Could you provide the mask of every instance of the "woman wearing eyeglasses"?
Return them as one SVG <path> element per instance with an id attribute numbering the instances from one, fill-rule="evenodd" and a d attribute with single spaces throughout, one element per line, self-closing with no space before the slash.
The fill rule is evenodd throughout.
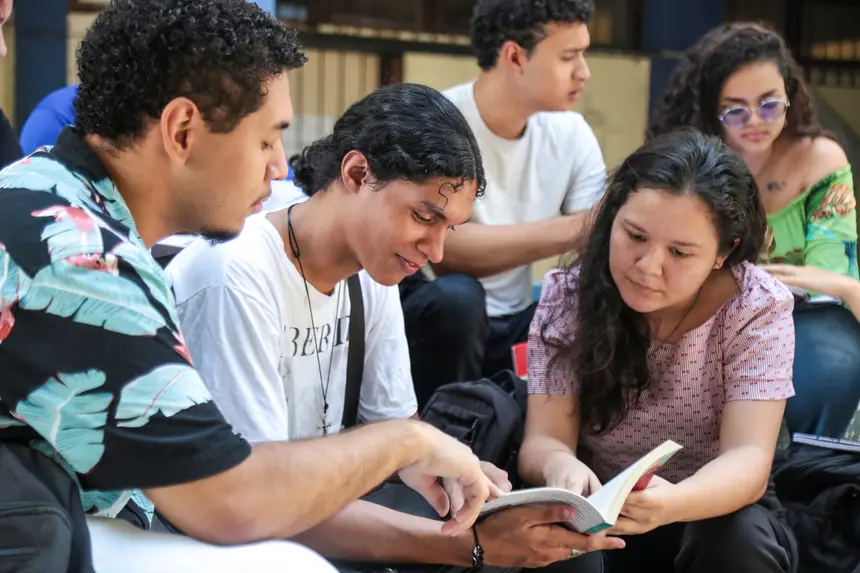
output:
<path id="1" fill-rule="evenodd" d="M 857 225 L 851 168 L 841 147 L 818 121 L 814 105 L 803 80 L 801 71 L 781 36 L 759 24 L 731 23 L 711 30 L 690 48 L 671 78 L 648 131 L 648 139 L 683 125 L 691 125 L 706 133 L 718 135 L 743 158 L 755 178 L 762 201 L 768 214 L 769 236 L 761 262 L 811 266 L 857 278 Z M 788 401 L 786 415 L 789 431 L 841 437 L 860 401 L 860 325 L 846 309 L 837 305 L 809 307 L 799 301 L 794 314 L 797 344 L 794 366 L 796 397 Z"/>

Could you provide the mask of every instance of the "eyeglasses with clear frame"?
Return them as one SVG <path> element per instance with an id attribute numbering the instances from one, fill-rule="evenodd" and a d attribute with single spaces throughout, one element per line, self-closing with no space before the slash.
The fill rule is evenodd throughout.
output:
<path id="1" fill-rule="evenodd" d="M 749 123 L 755 113 L 765 122 L 770 123 L 776 121 L 785 115 L 790 104 L 787 100 L 780 98 L 770 98 L 762 101 L 754 112 L 748 106 L 744 105 L 737 105 L 725 108 L 719 116 L 719 120 L 727 127 L 731 129 L 737 129 L 743 127 Z"/>

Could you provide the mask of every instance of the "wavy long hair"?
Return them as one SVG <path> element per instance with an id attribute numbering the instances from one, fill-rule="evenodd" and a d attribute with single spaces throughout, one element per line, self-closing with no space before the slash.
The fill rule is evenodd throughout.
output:
<path id="1" fill-rule="evenodd" d="M 706 33 L 688 50 L 671 77 L 662 98 L 656 107 L 645 138 L 649 139 L 682 126 L 692 126 L 707 134 L 720 136 L 722 132 L 719 117 L 719 101 L 723 86 L 730 76 L 746 65 L 765 61 L 774 62 L 784 80 L 790 106 L 787 111 L 784 135 L 797 138 L 806 136 L 835 138 L 819 122 L 814 104 L 805 84 L 801 69 L 792 56 L 783 38 L 776 32 L 759 23 L 737 22 L 719 26 Z"/>
<path id="2" fill-rule="evenodd" d="M 724 264 L 729 268 L 744 261 L 754 262 L 762 249 L 766 230 L 766 212 L 760 201 L 755 181 L 741 158 L 717 137 L 705 135 L 690 127 L 655 137 L 629 156 L 611 176 L 587 237 L 580 245 L 567 267 L 563 284 L 564 303 L 555 307 L 540 327 L 544 343 L 558 350 L 549 366 L 555 376 L 572 371 L 580 383 L 580 411 L 583 431 L 602 435 L 617 427 L 650 387 L 647 354 L 651 339 L 644 315 L 633 310 L 623 300 L 610 272 L 610 237 L 615 217 L 631 195 L 642 188 L 655 189 L 673 195 L 688 195 L 698 197 L 707 206 L 717 235 L 720 255 L 726 256 Z M 572 332 L 573 336 L 559 337 L 557 332 Z"/>

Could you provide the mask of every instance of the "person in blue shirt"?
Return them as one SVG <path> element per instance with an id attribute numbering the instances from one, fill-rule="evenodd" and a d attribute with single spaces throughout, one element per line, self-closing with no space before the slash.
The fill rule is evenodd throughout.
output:
<path id="1" fill-rule="evenodd" d="M 77 95 L 78 84 L 61 88 L 52 92 L 43 98 L 32 111 L 21 130 L 20 143 L 24 154 L 28 155 L 36 151 L 39 147 L 55 144 L 58 136 L 64 127 L 75 124 L 74 101 Z"/>

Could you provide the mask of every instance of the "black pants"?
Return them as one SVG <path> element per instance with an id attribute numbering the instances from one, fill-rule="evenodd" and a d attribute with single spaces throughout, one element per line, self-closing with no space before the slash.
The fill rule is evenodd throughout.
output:
<path id="1" fill-rule="evenodd" d="M 794 573 L 797 567 L 796 546 L 787 527 L 765 506 L 758 504 L 749 506 L 729 515 L 687 524 L 679 523 L 667 525 L 643 535 L 625 537 L 626 549 L 605 552 L 607 573 L 647 572 L 676 573 Z"/>
<path id="2" fill-rule="evenodd" d="M 841 438 L 857 410 L 860 399 L 860 324 L 849 310 L 837 304 L 815 305 L 797 304 L 793 315 L 796 339 L 793 378 L 796 395 L 787 401 L 785 416 L 789 431 Z"/>
<path id="3" fill-rule="evenodd" d="M 494 375 L 502 370 L 512 368 L 511 346 L 526 340 L 536 303 L 520 312 L 506 317 L 489 318 L 486 311 L 484 289 L 478 280 L 463 274 L 445 275 L 429 282 L 419 272 L 402 281 L 400 289 L 407 337 L 409 344 L 413 378 L 420 411 L 437 388 L 447 383 L 473 380 Z"/>
<path id="4" fill-rule="evenodd" d="M 367 501 L 406 513 L 436 520 L 440 519 L 434 509 L 418 494 L 404 485 L 391 483 L 385 485 L 363 498 Z M 472 569 L 454 566 L 419 564 L 368 564 L 332 561 L 341 573 L 467 573 Z M 601 573 L 603 569 L 602 555 L 596 552 L 558 563 L 545 568 L 535 569 L 484 567 L 481 573 L 517 573 L 521 572 L 540 573 Z"/>

